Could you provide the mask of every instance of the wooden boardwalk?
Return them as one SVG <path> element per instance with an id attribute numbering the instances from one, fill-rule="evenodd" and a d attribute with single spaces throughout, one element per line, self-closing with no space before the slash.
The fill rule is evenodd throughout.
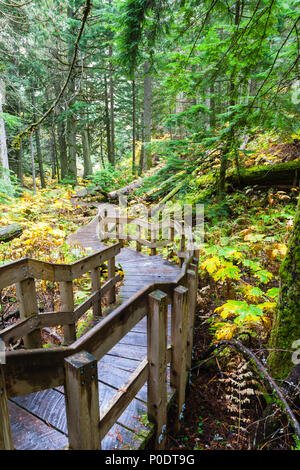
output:
<path id="1" fill-rule="evenodd" d="M 62 449 L 68 446 L 68 433 L 66 417 L 64 391 L 63 386 L 27 395 L 9 399 L 9 408 L 15 449 L 50 450 Z M 117 390 L 119 390 L 147 354 L 147 336 L 146 317 L 129 332 L 129 333 L 98 362 L 99 394 L 101 408 L 107 404 Z M 159 255 L 150 257 L 127 248 L 123 248 L 117 257 L 117 262 L 122 265 L 125 275 L 124 282 L 120 291 L 120 297 L 122 303 L 128 299 L 143 287 L 154 282 L 164 281 L 168 282 L 175 280 L 180 271 L 178 267 L 164 260 Z M 102 441 L 102 449 L 136 449 L 141 447 L 151 432 L 151 427 L 147 422 L 146 416 L 147 406 L 147 384 L 145 384 Z M 96 233 L 97 219 L 95 218 L 92 222 L 81 228 L 69 238 L 69 244 L 79 244 L 96 252 L 105 246 L 99 240 Z M 170 334 L 170 311 L 169 313 L 169 336 Z M 168 392 L 171 397 L 172 391 L 169 387 Z"/>

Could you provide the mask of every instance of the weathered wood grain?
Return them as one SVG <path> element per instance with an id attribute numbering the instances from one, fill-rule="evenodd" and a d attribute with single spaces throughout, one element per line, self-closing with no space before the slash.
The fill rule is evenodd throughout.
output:
<path id="1" fill-rule="evenodd" d="M 66 409 L 68 428 L 68 435 L 70 448 L 76 450 L 97 450 L 101 448 L 99 429 L 99 423 L 100 419 L 97 363 L 96 358 L 84 351 L 65 359 L 65 368 L 66 376 L 65 387 Z"/>

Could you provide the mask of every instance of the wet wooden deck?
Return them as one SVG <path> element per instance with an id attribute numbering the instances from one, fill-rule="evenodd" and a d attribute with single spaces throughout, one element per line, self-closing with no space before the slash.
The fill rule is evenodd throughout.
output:
<path id="1" fill-rule="evenodd" d="M 9 407 L 15 449 L 54 450 L 68 448 L 68 432 L 66 418 L 64 391 L 62 387 L 15 398 L 9 400 Z M 147 344 L 146 317 L 138 324 L 98 363 L 99 393 L 101 408 L 107 404 L 117 390 L 123 385 L 147 354 Z M 159 255 L 150 257 L 127 248 L 123 248 L 117 258 L 117 262 L 121 264 L 125 273 L 124 282 L 120 291 L 121 303 L 128 299 L 143 287 L 156 281 L 173 281 L 179 273 L 179 268 L 163 260 Z M 137 449 L 142 447 L 151 433 L 151 426 L 146 420 L 147 402 L 147 382 L 102 441 L 102 449 L 106 450 L 115 449 Z M 103 247 L 96 234 L 97 221 L 95 218 L 91 223 L 81 228 L 69 238 L 69 244 L 79 244 L 97 251 Z M 172 390 L 168 387 L 168 393 L 171 398 Z M 170 333 L 170 317 L 169 319 L 169 335 Z"/>

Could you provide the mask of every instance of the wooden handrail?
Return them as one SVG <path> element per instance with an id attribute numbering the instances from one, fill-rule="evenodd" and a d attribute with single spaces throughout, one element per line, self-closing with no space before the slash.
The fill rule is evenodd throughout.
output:
<path id="1" fill-rule="evenodd" d="M 8 351 L 6 355 L 6 382 L 8 395 L 12 397 L 62 385 L 64 381 L 63 364 L 64 358 L 83 350 L 95 355 L 98 361 L 133 328 L 147 313 L 148 295 L 156 289 L 162 290 L 168 294 L 168 300 L 171 304 L 174 289 L 180 284 L 185 285 L 188 267 L 193 261 L 192 255 L 183 265 L 177 278 L 172 282 L 151 283 L 143 288 L 128 300 L 114 310 L 82 337 L 69 346 L 64 348 Z"/>
<path id="2" fill-rule="evenodd" d="M 90 255 L 70 264 L 61 264 L 42 261 L 29 258 L 24 258 L 20 260 L 9 263 L 0 267 L 0 290 L 11 285 L 29 278 L 33 278 L 43 280 L 47 280 L 56 282 L 71 281 L 82 276 L 84 274 L 92 269 L 101 265 L 106 261 L 117 255 L 120 252 L 122 245 L 121 243 L 116 243 L 111 246 L 106 247 L 96 253 Z"/>
<path id="3" fill-rule="evenodd" d="M 164 247 L 168 245 L 173 245 L 174 250 L 180 261 L 180 265 L 182 265 L 185 258 L 192 254 L 196 254 L 194 250 L 186 251 L 186 236 L 188 239 L 189 243 L 193 244 L 194 239 L 191 227 L 188 228 L 187 233 L 184 233 L 183 224 L 171 218 L 165 221 L 153 222 L 147 221 L 140 218 L 129 217 L 120 215 L 113 216 L 109 216 L 105 213 L 102 217 L 101 212 L 98 216 L 98 236 L 100 240 L 115 239 L 127 241 L 136 241 L 136 251 L 141 251 L 141 246 L 145 246 L 151 249 L 151 255 L 156 255 L 157 248 Z M 123 233 L 123 225 L 136 226 L 136 236 L 129 233 Z M 164 229 L 168 229 L 168 238 L 164 240 L 158 240 L 156 235 Z M 178 250 L 174 235 L 175 229 L 180 235 L 180 246 Z M 142 229 L 146 232 L 147 238 L 141 237 Z M 108 231 L 108 224 L 113 224 L 115 227 Z M 151 232 L 153 236 L 154 240 L 150 239 Z"/>
<path id="4" fill-rule="evenodd" d="M 148 379 L 148 415 L 155 425 L 155 448 L 160 449 L 164 446 L 166 423 L 166 364 L 171 362 L 171 371 L 181 376 L 173 384 L 177 391 L 178 411 L 176 415 L 177 425 L 182 413 L 187 368 L 189 368 L 192 343 L 192 331 L 196 303 L 197 259 L 192 254 L 186 258 L 176 279 L 171 282 L 150 283 L 107 316 L 82 337 L 66 347 L 47 349 L 42 348 L 7 352 L 4 368 L 6 397 L 13 397 L 63 385 L 66 387 L 69 440 L 74 448 L 99 448 L 95 436 L 101 440 Z M 145 315 L 149 315 L 148 328 L 148 355 L 128 380 L 122 389 L 118 390 L 101 414 L 97 422 L 96 404 L 98 400 L 98 383 L 94 376 L 88 372 L 88 380 L 83 382 L 88 389 L 87 393 L 83 392 L 80 386 L 79 364 L 82 360 L 82 371 L 86 369 L 85 363 L 94 364 L 112 349 Z M 113 286 L 118 278 L 114 276 L 98 289 L 82 304 L 71 312 L 48 312 L 23 319 L 16 327 L 4 330 L 0 335 L 5 340 L 26 334 L 33 333 L 42 326 L 53 325 L 56 321 L 63 325 L 73 323 L 105 293 Z M 122 244 L 118 243 L 94 255 L 67 266 L 67 274 L 73 279 L 92 269 L 97 268 L 97 263 L 114 257 Z M 31 271 L 23 277 L 30 280 L 33 273 L 42 278 L 62 279 L 62 273 L 49 268 L 49 263 L 37 264 L 34 260 L 21 260 L 28 265 L 17 262 L 17 266 L 22 270 L 24 266 L 29 270 L 30 261 L 34 261 Z M 172 311 L 172 345 L 167 346 L 166 334 L 166 302 L 176 305 Z M 1 279 L 10 282 L 7 273 L 11 274 L 12 262 Z M 91 408 L 86 400 L 89 395 L 94 404 Z M 176 330 L 175 321 L 184 324 L 183 333 L 180 324 Z M 180 357 L 186 357 L 186 367 L 180 361 Z M 161 336 L 156 345 L 156 329 Z M 114 275 L 114 262 L 109 269 Z M 187 292 L 194 298 L 187 301 Z M 90 418 L 81 420 L 82 416 L 87 414 Z M 177 337 L 179 330 L 183 336 Z M 64 277 L 61 282 L 66 282 Z"/>
<path id="5" fill-rule="evenodd" d="M 115 287 L 120 278 L 110 267 L 115 265 L 115 257 L 120 251 L 122 244 L 117 243 L 109 247 L 105 247 L 100 251 L 70 264 L 59 264 L 40 261 L 27 258 L 0 267 L 0 281 L 3 288 L 15 282 L 21 320 L 0 332 L 0 339 L 8 343 L 23 337 L 26 349 L 41 348 L 41 336 L 39 330 L 45 327 L 63 325 L 64 340 L 67 345 L 76 340 L 76 332 L 75 323 L 86 311 L 93 307 L 94 316 L 101 316 L 101 299 L 107 292 L 109 296 L 108 302 L 113 304 L 115 297 Z M 62 306 L 62 312 L 51 312 L 39 313 L 35 285 L 35 279 L 58 281 Z M 75 309 L 74 303 L 72 281 L 89 271 L 92 273 L 92 294 Z M 101 288 L 100 284 L 100 273 L 99 268 L 107 260 L 109 264 L 108 280 Z"/>

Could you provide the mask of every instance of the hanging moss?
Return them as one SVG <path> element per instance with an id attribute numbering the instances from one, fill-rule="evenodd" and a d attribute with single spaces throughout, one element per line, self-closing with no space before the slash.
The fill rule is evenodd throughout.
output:
<path id="1" fill-rule="evenodd" d="M 285 378 L 288 374 L 294 365 L 291 360 L 292 358 L 292 343 L 296 340 L 300 340 L 300 197 L 299 199 L 294 223 L 294 227 L 287 254 L 281 266 L 280 271 L 281 282 L 279 302 L 276 311 L 274 325 L 271 336 L 271 347 L 277 350 L 270 353 L 268 362 L 271 373 L 275 378 Z M 289 351 L 288 352 L 280 351 L 281 349 Z"/>

